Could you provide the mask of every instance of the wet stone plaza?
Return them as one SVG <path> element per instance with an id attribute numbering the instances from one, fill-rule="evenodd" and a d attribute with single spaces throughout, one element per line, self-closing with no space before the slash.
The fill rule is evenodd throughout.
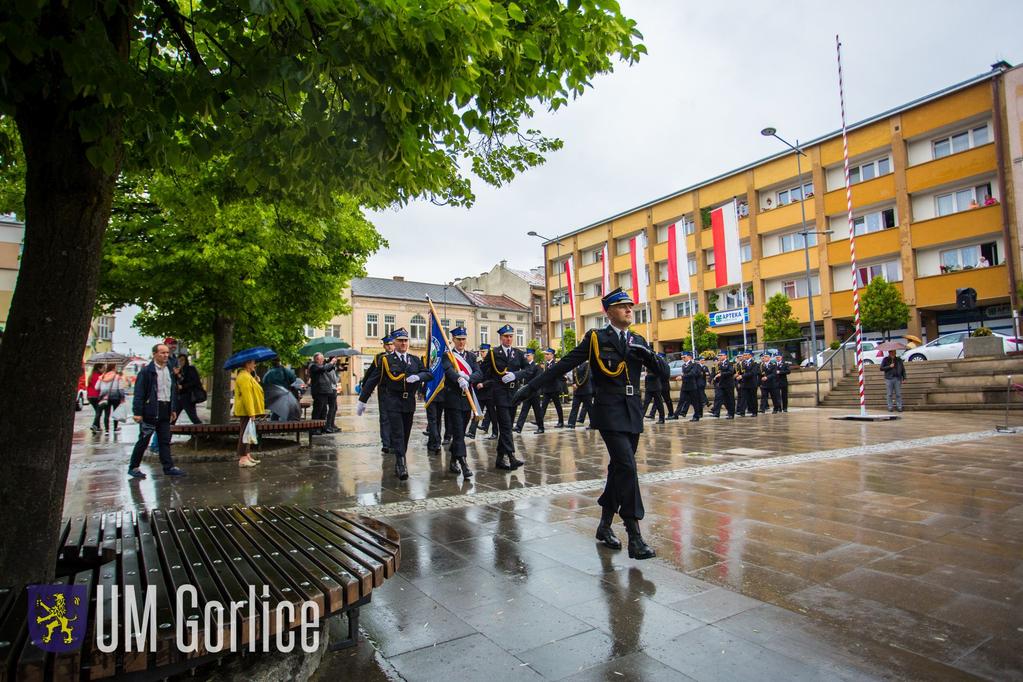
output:
<path id="1" fill-rule="evenodd" d="M 401 533 L 401 570 L 376 591 L 360 618 L 365 639 L 358 648 L 328 654 L 315 679 L 497 680 L 779 680 L 964 679 L 1023 680 L 1023 434 L 999 434 L 993 413 L 906 413 L 896 422 L 868 423 L 830 419 L 843 412 L 814 409 L 728 421 L 648 423 L 637 457 L 646 510 L 642 532 L 659 557 L 641 562 L 598 545 L 593 539 L 607 455 L 599 434 L 584 427 L 516 435 L 516 455 L 527 463 L 514 473 L 494 470 L 495 443 L 482 434 L 468 444 L 468 462 L 477 475 L 467 482 L 447 472 L 448 454 L 427 457 L 424 412 L 418 412 L 409 452 L 409 481 L 394 478 L 391 458 L 380 454 L 375 405 L 360 419 L 353 401 L 341 400 L 338 435 L 314 437 L 314 444 L 263 453 L 261 466 L 239 470 L 230 451 L 220 458 L 192 454 L 187 440 L 175 440 L 174 453 L 187 478 L 165 478 L 154 455 L 146 456 L 144 481 L 128 480 L 126 466 L 136 427 L 117 435 L 92 434 L 84 411 L 78 417 L 64 515 L 143 508 L 290 504 L 352 511 L 382 519 Z"/>

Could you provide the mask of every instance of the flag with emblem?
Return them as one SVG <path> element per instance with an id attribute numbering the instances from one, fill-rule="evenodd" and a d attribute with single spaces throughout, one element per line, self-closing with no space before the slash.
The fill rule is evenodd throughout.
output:
<path id="1" fill-rule="evenodd" d="M 425 405 L 429 406 L 432 401 L 443 389 L 445 376 L 441 361 L 442 355 L 448 351 L 446 336 L 435 313 L 431 309 L 427 358 L 428 368 L 432 375 L 426 384 Z"/>

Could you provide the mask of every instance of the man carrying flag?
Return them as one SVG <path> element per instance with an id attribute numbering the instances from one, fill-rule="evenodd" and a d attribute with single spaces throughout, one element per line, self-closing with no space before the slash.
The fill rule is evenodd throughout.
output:
<path id="1" fill-rule="evenodd" d="M 377 354 L 363 377 L 361 392 L 372 391 L 379 382 L 381 373 L 381 359 L 393 351 L 394 345 L 389 334 L 381 338 L 384 351 Z M 383 406 L 383 392 L 378 392 L 379 421 L 382 447 L 382 454 L 391 454 L 390 437 L 390 431 L 386 411 Z"/>
<path id="2" fill-rule="evenodd" d="M 450 330 L 453 348 L 441 356 L 444 387 L 443 396 L 445 413 L 450 416 L 451 432 L 449 471 L 456 474 L 461 473 L 465 481 L 474 475 L 467 465 L 465 438 L 466 428 L 474 413 L 479 414 L 480 406 L 471 385 L 482 381 L 482 372 L 473 354 L 465 351 L 468 336 L 465 327 L 457 327 Z"/>
<path id="3" fill-rule="evenodd" d="M 403 327 L 394 331 L 391 336 L 394 343 L 394 351 L 381 357 L 381 373 L 378 385 L 382 393 L 382 407 L 386 410 L 390 436 L 390 447 L 395 456 L 395 475 L 402 481 L 407 480 L 406 453 L 416 406 L 415 383 L 432 379 L 432 374 L 424 368 L 422 361 L 416 355 L 408 353 L 409 338 L 408 333 Z M 371 386 L 360 393 L 357 415 L 361 416 L 365 411 L 367 403 L 375 387 Z"/>

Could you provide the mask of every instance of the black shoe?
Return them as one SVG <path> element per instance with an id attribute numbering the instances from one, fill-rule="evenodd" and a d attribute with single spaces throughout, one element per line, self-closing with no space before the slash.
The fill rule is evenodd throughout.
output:
<path id="1" fill-rule="evenodd" d="M 440 454 L 441 452 L 441 448 L 437 447 L 428 447 L 427 451 L 429 456 L 436 456 Z"/>
<path id="2" fill-rule="evenodd" d="M 383 446 L 381 449 L 381 453 L 385 455 L 387 455 L 391 454 L 391 451 L 389 447 Z"/>
<path id="3" fill-rule="evenodd" d="M 718 413 L 711 412 L 710 411 L 709 416 L 716 418 L 720 418 L 720 414 Z"/>
<path id="4" fill-rule="evenodd" d="M 405 462 L 405 456 L 397 456 L 395 464 L 395 475 L 399 480 L 404 481 L 409 478 Z"/>
<path id="5" fill-rule="evenodd" d="M 512 428 L 514 433 L 521 433 L 522 431 L 523 430 L 519 427 Z"/>
<path id="6" fill-rule="evenodd" d="M 726 419 L 731 420 L 735 418 L 735 416 L 733 415 L 728 415 L 726 418 Z"/>
<path id="7" fill-rule="evenodd" d="M 696 422 L 700 421 L 700 418 L 695 416 L 688 421 L 692 422 Z"/>
<path id="8" fill-rule="evenodd" d="M 508 456 L 510 464 L 512 469 L 516 469 L 524 465 L 524 461 L 517 459 L 513 454 Z"/>
<path id="9" fill-rule="evenodd" d="M 666 417 L 666 420 L 679 420 L 679 418 L 678 416 L 673 414 L 673 415 Z"/>
<path id="10" fill-rule="evenodd" d="M 538 428 L 534 433 L 541 434 L 545 433 L 545 430 L 542 428 Z"/>
<path id="11" fill-rule="evenodd" d="M 555 428 L 564 428 L 565 426 L 566 425 L 562 422 L 558 422 L 555 426 Z"/>
<path id="12" fill-rule="evenodd" d="M 473 440 L 475 439 L 475 433 L 466 433 L 465 437 L 468 439 Z"/>
<path id="13" fill-rule="evenodd" d="M 452 438 L 449 436 L 445 436 L 442 440 L 442 445 L 448 445 L 452 442 Z"/>
<path id="14" fill-rule="evenodd" d="M 658 424 L 663 424 L 665 423 L 665 419 L 663 417 L 656 422 Z"/>
<path id="15" fill-rule="evenodd" d="M 486 440 L 496 440 L 500 437 L 496 434 L 492 434 L 486 438 L 488 439 Z"/>
<path id="16" fill-rule="evenodd" d="M 576 424 L 572 423 L 568 423 L 570 424 L 567 424 L 566 428 L 572 429 L 576 428 Z"/>
<path id="17" fill-rule="evenodd" d="M 458 464 L 460 468 L 463 479 L 469 479 L 473 477 L 473 472 L 469 469 L 466 461 L 464 457 L 458 459 Z"/>
<path id="18" fill-rule="evenodd" d="M 422 435 L 427 436 L 429 436 L 429 432 L 428 430 L 424 430 L 423 432 L 422 430 Z"/>
<path id="19" fill-rule="evenodd" d="M 497 469 L 504 470 L 513 470 L 515 467 L 508 463 L 508 457 L 505 455 L 498 455 L 495 465 Z"/>
<path id="20" fill-rule="evenodd" d="M 622 544 L 613 532 L 610 525 L 604 525 L 602 524 L 598 526 L 596 533 L 595 538 L 603 543 L 607 547 L 611 549 L 618 550 L 622 549 Z"/>
<path id="21" fill-rule="evenodd" d="M 460 473 L 459 463 L 456 459 L 452 457 L 449 462 L 448 472 L 456 474 Z"/>
<path id="22" fill-rule="evenodd" d="M 628 558 L 642 560 L 652 558 L 656 556 L 655 551 L 646 544 L 640 533 L 638 521 L 634 519 L 626 519 L 625 522 L 628 535 Z"/>
<path id="23" fill-rule="evenodd" d="M 772 414 L 777 414 L 783 412 L 779 409 L 777 409 L 772 411 Z"/>

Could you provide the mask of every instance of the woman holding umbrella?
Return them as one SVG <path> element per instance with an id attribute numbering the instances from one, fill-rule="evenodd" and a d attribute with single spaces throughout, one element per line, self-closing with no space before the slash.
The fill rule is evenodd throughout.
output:
<path id="1" fill-rule="evenodd" d="M 251 444 L 245 441 L 245 432 L 249 421 L 265 413 L 263 390 L 259 382 L 254 376 L 257 363 L 255 359 L 247 359 L 235 375 L 234 402 L 234 415 L 239 417 L 240 423 L 238 446 L 237 452 L 239 457 L 238 464 L 242 469 L 257 466 L 260 462 L 253 458 L 250 452 Z"/>

